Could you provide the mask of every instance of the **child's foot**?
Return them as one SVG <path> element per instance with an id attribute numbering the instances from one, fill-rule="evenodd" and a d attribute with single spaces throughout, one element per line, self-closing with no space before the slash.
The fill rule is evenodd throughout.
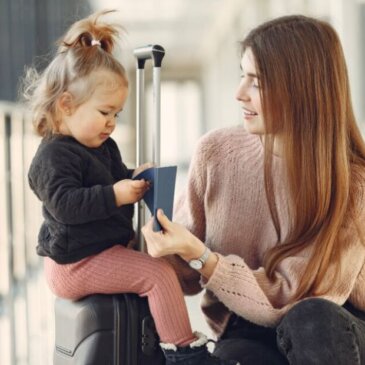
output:
<path id="1" fill-rule="evenodd" d="M 178 347 L 173 344 L 166 344 L 162 343 L 161 346 L 165 355 L 166 359 L 166 365 L 187 365 L 185 364 L 194 365 L 240 365 L 240 363 L 236 361 L 228 360 L 222 360 L 216 357 L 209 352 L 207 348 L 207 337 L 200 333 L 196 332 L 195 334 L 197 339 L 188 346 L 184 347 Z"/>

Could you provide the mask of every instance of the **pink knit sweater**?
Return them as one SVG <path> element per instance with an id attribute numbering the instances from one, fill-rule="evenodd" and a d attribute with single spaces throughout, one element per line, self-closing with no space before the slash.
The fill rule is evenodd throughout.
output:
<path id="1" fill-rule="evenodd" d="M 218 253 L 219 259 L 215 270 L 208 282 L 202 282 L 198 273 L 189 268 L 183 261 L 175 257 L 171 259 L 180 277 L 184 292 L 192 294 L 198 292 L 201 288 L 200 284 L 207 289 L 202 302 L 202 308 L 212 329 L 218 336 L 223 332 L 231 311 L 253 322 L 265 326 L 275 326 L 292 305 L 287 303 L 297 288 L 299 280 L 305 269 L 310 253 L 310 249 L 294 257 L 290 257 L 282 261 L 276 271 L 274 280 L 269 280 L 262 265 L 265 252 L 276 243 L 277 238 L 265 194 L 263 170 L 263 146 L 258 136 L 250 134 L 241 126 L 213 131 L 204 136 L 199 143 L 191 164 L 187 189 L 177 202 L 174 219 L 185 226 L 204 242 L 213 251 Z M 348 227 L 341 230 L 341 238 L 346 248 L 343 258 L 340 280 L 333 282 L 334 272 L 338 271 L 338 267 L 329 267 L 327 278 L 332 288 L 325 298 L 341 305 L 348 299 L 358 308 L 365 310 L 365 248 L 361 243 L 354 229 Z M 287 204 L 287 195 L 282 176 L 283 162 L 281 158 L 274 156 L 274 175 L 276 200 L 283 238 L 288 231 L 289 219 Z M 364 222 L 365 214 L 361 213 Z"/>

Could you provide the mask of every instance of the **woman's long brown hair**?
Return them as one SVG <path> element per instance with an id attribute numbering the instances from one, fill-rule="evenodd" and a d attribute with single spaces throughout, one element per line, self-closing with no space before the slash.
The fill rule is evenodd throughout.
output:
<path id="1" fill-rule="evenodd" d="M 264 265 L 269 277 L 274 279 L 274 272 L 279 263 L 287 257 L 297 254 L 313 243 L 313 252 L 293 300 L 326 292 L 330 288 L 322 286 L 325 275 L 331 262 L 340 265 L 343 249 L 338 238 L 340 228 L 350 220 L 356 224 L 356 197 L 361 177 L 357 172 L 365 170 L 365 144 L 356 123 L 352 107 L 348 77 L 343 51 L 338 37 L 334 29 L 326 22 L 303 16 L 286 16 L 265 23 L 251 31 L 242 43 L 243 52 L 248 47 L 252 50 L 260 80 L 261 94 L 266 133 L 265 140 L 265 187 L 270 209 L 278 237 L 278 244 L 266 254 Z M 277 213 L 271 172 L 272 164 L 273 140 L 278 135 L 283 142 L 283 156 L 287 169 L 288 193 L 290 200 L 291 229 L 288 237 L 281 237 L 280 227 Z"/>

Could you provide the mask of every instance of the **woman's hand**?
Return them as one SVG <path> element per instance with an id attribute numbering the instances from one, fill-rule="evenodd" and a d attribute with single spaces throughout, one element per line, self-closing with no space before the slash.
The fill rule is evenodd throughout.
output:
<path id="1" fill-rule="evenodd" d="M 146 241 L 148 252 L 152 257 L 159 257 L 173 254 L 177 254 L 186 260 L 190 260 L 192 258 L 200 257 L 204 251 L 205 245 L 184 227 L 177 223 L 171 222 L 160 208 L 157 213 L 157 218 L 164 231 L 156 232 L 153 231 L 153 218 L 141 229 Z"/>
<path id="2" fill-rule="evenodd" d="M 159 222 L 163 228 L 163 231 L 155 232 L 153 230 L 153 218 L 141 229 L 146 241 L 148 253 L 154 257 L 158 257 L 175 254 L 179 255 L 183 259 L 188 262 L 189 260 L 201 257 L 205 249 L 205 244 L 201 241 L 184 227 L 181 225 L 170 221 L 163 213 L 160 208 L 157 213 L 157 217 Z M 214 271 L 218 262 L 218 256 L 210 251 L 207 261 L 201 270 L 199 270 L 203 277 L 207 280 L 210 278 Z"/>

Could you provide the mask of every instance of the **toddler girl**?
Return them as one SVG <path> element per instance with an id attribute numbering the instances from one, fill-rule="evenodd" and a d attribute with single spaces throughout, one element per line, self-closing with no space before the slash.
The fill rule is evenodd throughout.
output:
<path id="1" fill-rule="evenodd" d="M 132 171 L 124 165 L 118 148 L 111 136 L 115 128 L 117 115 L 122 111 L 128 94 L 128 83 L 124 67 L 111 55 L 118 31 L 116 27 L 98 20 L 105 12 L 95 14 L 72 25 L 61 41 L 56 56 L 42 74 L 32 83 L 28 93 L 36 132 L 43 138 L 29 169 L 29 183 L 33 191 L 42 202 L 44 220 L 39 233 L 38 254 L 45 257 L 45 275 L 50 288 L 57 296 L 74 300 L 96 293 L 107 294 L 129 292 L 148 297 L 149 304 L 168 364 L 233 364 L 212 356 L 206 349 L 206 336 L 192 332 L 182 291 L 174 271 L 167 262 L 133 250 L 127 247 L 134 236 L 132 223 L 133 204 L 141 199 L 149 185 L 147 181 L 131 179 L 148 166 L 146 164 Z"/>

